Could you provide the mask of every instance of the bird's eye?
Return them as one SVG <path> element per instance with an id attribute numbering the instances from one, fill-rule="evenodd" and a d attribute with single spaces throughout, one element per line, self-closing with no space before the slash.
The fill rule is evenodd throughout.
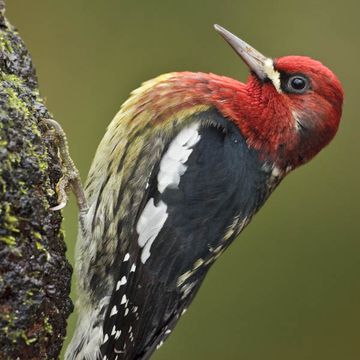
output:
<path id="1" fill-rule="evenodd" d="M 293 93 L 297 93 L 301 94 L 307 91 L 309 87 L 309 81 L 306 77 L 298 75 L 296 75 L 289 78 L 287 84 L 288 91 Z"/>

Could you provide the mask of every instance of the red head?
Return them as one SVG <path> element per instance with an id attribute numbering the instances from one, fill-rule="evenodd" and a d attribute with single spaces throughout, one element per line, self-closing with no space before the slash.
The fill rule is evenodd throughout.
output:
<path id="1" fill-rule="evenodd" d="M 221 27 L 215 25 L 216 29 L 234 49 L 251 69 L 252 73 L 246 86 L 247 101 L 245 103 L 239 97 L 240 107 L 232 112 L 232 116 L 247 139 L 250 145 L 264 152 L 274 160 L 281 168 L 290 170 L 309 160 L 331 141 L 337 131 L 342 111 L 343 91 L 340 82 L 330 70 L 319 62 L 307 57 L 297 56 L 288 56 L 273 60 L 265 57 L 249 45 Z M 245 95 L 241 94 L 242 99 Z"/>

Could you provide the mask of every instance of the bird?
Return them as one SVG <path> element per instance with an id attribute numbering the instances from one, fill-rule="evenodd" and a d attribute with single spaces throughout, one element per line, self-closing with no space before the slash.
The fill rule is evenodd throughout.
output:
<path id="1" fill-rule="evenodd" d="M 173 72 L 159 76 L 142 84 L 124 103 L 108 127 L 95 155 L 85 186 L 87 205 L 80 218 L 81 224 L 76 249 L 75 267 L 78 285 L 78 323 L 65 356 L 66 360 L 148 360 L 170 335 L 182 315 L 189 307 L 212 265 L 239 235 L 286 175 L 318 154 L 335 136 L 340 123 L 344 93 L 340 82 L 334 73 L 320 62 L 305 56 L 266 57 L 250 45 L 219 25 L 215 25 L 215 29 L 233 49 L 249 68 L 250 73 L 246 83 L 224 76 L 198 72 Z"/>

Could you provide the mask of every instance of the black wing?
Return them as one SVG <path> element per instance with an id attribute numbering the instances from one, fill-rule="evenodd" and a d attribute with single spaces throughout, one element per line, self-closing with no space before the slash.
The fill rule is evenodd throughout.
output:
<path id="1" fill-rule="evenodd" d="M 200 286 L 209 268 L 213 262 L 238 234 L 265 200 L 268 195 L 268 185 L 269 174 L 263 170 L 265 164 L 259 158 L 257 152 L 249 149 L 237 127 L 225 119 L 215 109 L 194 117 L 194 123 L 207 119 L 211 119 L 198 128 L 199 137 L 184 165 L 178 185 L 162 188 L 158 182 L 161 165 L 155 168 L 149 182 L 147 194 L 139 211 L 138 220 L 145 214 L 145 225 L 138 225 L 134 232 L 128 251 L 124 254 L 118 269 L 118 280 L 107 311 L 103 328 L 105 336 L 101 351 L 102 355 L 109 359 L 123 360 L 148 359 L 159 344 L 166 339 L 184 310 L 188 307 Z M 145 233 L 147 245 L 138 233 Z M 170 143 L 163 153 L 163 158 L 170 149 Z"/>

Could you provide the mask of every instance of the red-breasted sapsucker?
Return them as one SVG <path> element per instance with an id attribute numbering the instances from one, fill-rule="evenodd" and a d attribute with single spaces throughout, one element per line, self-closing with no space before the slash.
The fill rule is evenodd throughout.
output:
<path id="1" fill-rule="evenodd" d="M 331 141 L 337 131 L 342 111 L 343 91 L 340 82 L 330 70 L 319 62 L 307 57 L 287 56 L 271 60 L 220 26 L 215 26 L 217 30 L 250 68 L 251 73 L 246 84 L 227 77 L 204 73 L 178 72 L 163 75 L 145 83 L 131 94 L 111 123 L 99 146 L 88 177 L 85 190 L 89 208 L 80 217 L 82 226 L 78 240 L 76 264 L 79 293 L 77 308 L 79 315 L 76 331 L 66 354 L 66 360 L 144 360 L 149 358 L 157 347 L 168 337 L 181 315 L 189 306 L 212 264 L 241 232 L 286 174 L 312 158 Z"/>

